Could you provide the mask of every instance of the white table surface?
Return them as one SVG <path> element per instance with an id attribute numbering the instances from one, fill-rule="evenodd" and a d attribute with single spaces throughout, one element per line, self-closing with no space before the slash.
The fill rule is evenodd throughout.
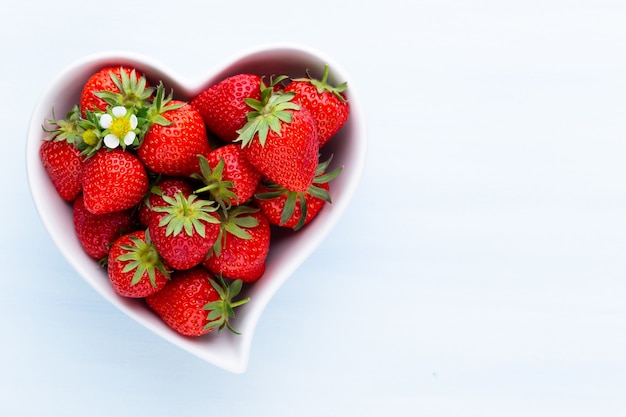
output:
<path id="1" fill-rule="evenodd" d="M 438 1 L 284 2 L 272 17 L 269 2 L 152 1 L 54 2 L 25 0 L 4 5 L 0 14 L 0 118 L 3 177 L 0 310 L 0 416 L 235 416 L 282 417 L 443 416 L 447 417 L 560 416 L 626 416 L 626 79 L 626 2 L 602 0 Z M 255 334 L 248 371 L 238 376 L 212 366 L 162 340 L 102 300 L 62 259 L 35 212 L 25 176 L 24 147 L 31 111 L 43 89 L 61 69 L 82 56 L 102 50 L 125 49 L 152 56 L 181 73 L 194 76 L 236 52 L 258 44 L 283 41 L 301 43 L 323 51 L 342 63 L 357 85 L 368 117 L 369 151 L 366 172 L 354 202 L 333 233 L 279 291 L 265 311 Z"/>

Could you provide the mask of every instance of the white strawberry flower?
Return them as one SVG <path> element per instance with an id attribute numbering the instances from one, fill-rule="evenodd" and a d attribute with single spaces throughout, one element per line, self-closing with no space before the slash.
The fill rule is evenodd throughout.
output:
<path id="1" fill-rule="evenodd" d="M 123 106 L 116 106 L 111 108 L 109 112 L 102 114 L 99 120 L 100 125 L 104 130 L 104 142 L 106 146 L 112 149 L 117 147 L 123 144 L 122 147 L 131 145 L 135 140 L 137 133 L 138 120 L 135 114 L 131 113 Z"/>

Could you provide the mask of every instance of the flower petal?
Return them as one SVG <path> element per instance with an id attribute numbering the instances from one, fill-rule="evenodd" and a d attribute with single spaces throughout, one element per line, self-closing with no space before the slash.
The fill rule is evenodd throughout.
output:
<path id="1" fill-rule="evenodd" d="M 130 125 L 132 130 L 136 129 L 138 124 L 138 120 L 135 114 L 131 114 L 130 119 Z"/>
<path id="2" fill-rule="evenodd" d="M 124 144 L 128 146 L 132 144 L 133 143 L 136 136 L 136 133 L 133 131 L 131 131 L 127 133 L 127 134 L 124 138 Z"/>
<path id="3" fill-rule="evenodd" d="M 127 109 L 123 106 L 116 106 L 111 109 L 112 114 L 117 118 L 125 116 L 127 112 Z"/>
<path id="4" fill-rule="evenodd" d="M 103 114 L 100 118 L 99 122 L 101 127 L 104 129 L 108 129 L 111 125 L 112 121 L 113 120 L 111 115 L 107 114 Z"/>
<path id="5" fill-rule="evenodd" d="M 116 136 L 112 134 L 109 134 L 105 136 L 103 140 L 106 146 L 109 148 L 113 149 L 119 146 L 120 142 L 119 140 Z"/>

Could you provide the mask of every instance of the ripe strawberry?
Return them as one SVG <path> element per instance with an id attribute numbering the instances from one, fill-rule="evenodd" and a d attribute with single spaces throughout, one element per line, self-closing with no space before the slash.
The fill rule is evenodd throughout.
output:
<path id="1" fill-rule="evenodd" d="M 111 244 L 122 235 L 130 232 L 134 225 L 134 221 L 131 209 L 127 210 L 104 214 L 94 214 L 87 210 L 84 204 L 83 196 L 79 195 L 73 203 L 73 218 L 75 231 L 82 247 L 88 255 L 97 260 L 101 260 L 107 256 Z"/>
<path id="2" fill-rule="evenodd" d="M 328 142 L 343 126 L 347 120 L 349 115 L 349 105 L 343 94 L 347 87 L 347 83 L 343 83 L 335 87 L 328 84 L 329 67 L 326 64 L 321 81 L 308 75 L 304 78 L 293 79 L 285 88 L 285 91 L 296 93 L 295 101 L 298 102 L 311 113 L 318 133 L 319 145 L 320 148 Z"/>
<path id="3" fill-rule="evenodd" d="M 261 173 L 254 168 L 244 156 L 240 144 L 232 143 L 220 147 L 212 151 L 206 156 L 199 155 L 201 175 L 196 174 L 193 177 L 204 182 L 204 186 L 196 191 L 197 193 L 208 192 L 220 206 L 227 208 L 233 205 L 244 204 L 252 197 L 261 178 Z"/>
<path id="4" fill-rule="evenodd" d="M 149 184 L 147 173 L 141 161 L 133 154 L 118 148 L 111 150 L 102 148 L 84 163 L 82 181 L 85 207 L 94 214 L 102 214 L 125 210 L 137 205 L 141 201 L 148 190 Z"/>
<path id="5" fill-rule="evenodd" d="M 80 155 L 80 151 L 73 145 L 65 141 L 60 141 L 48 140 L 42 142 L 39 151 L 40 158 L 47 173 L 54 187 L 63 200 L 70 202 L 74 200 L 80 193 L 82 188 L 81 181 L 82 159 Z"/>
<path id="6" fill-rule="evenodd" d="M 164 196 L 174 197 L 177 192 L 181 191 L 186 198 L 194 192 L 188 179 L 184 178 L 173 178 L 167 177 L 157 180 L 157 183 L 150 187 L 150 190 L 140 205 L 138 212 L 138 219 L 140 224 L 146 227 L 150 224 L 151 220 L 156 216 L 156 212 L 151 208 L 159 206 L 164 206 L 168 205 L 162 197 Z"/>
<path id="7" fill-rule="evenodd" d="M 110 250 L 107 267 L 109 279 L 113 289 L 117 294 L 125 297 L 138 298 L 146 297 L 159 291 L 166 285 L 169 279 L 169 273 L 152 242 L 148 233 L 144 229 L 120 236 L 113 244 Z"/>
<path id="8" fill-rule="evenodd" d="M 295 192 L 270 181 L 261 181 L 253 199 L 272 225 L 298 230 L 311 221 L 322 209 L 325 203 L 332 203 L 329 191 L 329 183 L 340 174 L 342 166 L 328 173 L 326 171 L 332 159 L 332 157 L 318 165 L 315 177 L 311 186 L 305 192 Z"/>
<path id="9" fill-rule="evenodd" d="M 234 308 L 248 302 L 248 298 L 232 301 L 239 293 L 242 287 L 242 282 L 237 280 L 228 285 L 220 278 L 217 282 L 210 272 L 200 265 L 189 270 L 172 272 L 170 282 L 160 291 L 145 298 L 148 305 L 165 323 L 178 333 L 187 336 L 200 336 L 216 330 L 221 330 L 225 327 L 237 334 L 239 333 L 230 325 L 229 320 L 234 317 Z"/>
<path id="10" fill-rule="evenodd" d="M 257 209 L 246 205 L 241 205 L 226 211 L 222 212 L 220 236 L 209 256 L 202 264 L 212 273 L 231 279 L 240 279 L 244 282 L 253 282 L 257 280 L 263 275 L 270 244 L 270 225 L 264 214 Z"/>
<path id="11" fill-rule="evenodd" d="M 217 208 L 210 201 L 198 199 L 195 193 L 186 198 L 181 191 L 173 197 L 163 196 L 166 206 L 152 207 L 157 214 L 149 224 L 148 229 L 155 246 L 168 265 L 175 269 L 182 270 L 188 269 L 201 263 L 217 239 L 219 232 L 219 220 L 215 212 Z"/>
<path id="12" fill-rule="evenodd" d="M 156 173 L 173 176 L 187 176 L 199 171 L 197 154 L 206 154 L 211 151 L 204 123 L 200 114 L 194 107 L 181 101 L 163 97 L 164 92 L 163 86 L 159 84 L 153 108 L 149 110 L 149 115 L 153 120 L 137 150 L 137 154 L 147 168 Z"/>
<path id="13" fill-rule="evenodd" d="M 145 107 L 153 93 L 154 89 L 148 86 L 146 78 L 134 69 L 127 67 L 121 66 L 119 67 L 106 67 L 99 70 L 90 77 L 83 87 L 79 100 L 79 104 L 82 116 L 86 118 L 86 111 L 99 111 L 104 112 L 109 105 L 113 106 L 118 105 L 140 109 Z"/>
<path id="14" fill-rule="evenodd" d="M 225 79 L 203 91 L 191 100 L 191 105 L 198 109 L 208 129 L 225 142 L 233 142 L 238 136 L 237 130 L 241 129 L 246 124 L 246 115 L 249 109 L 244 100 L 250 98 L 257 100 L 261 100 L 260 76 L 252 74 L 238 74 Z"/>
<path id="15" fill-rule="evenodd" d="M 53 118 L 45 121 L 50 127 L 42 126 L 43 130 L 47 134 L 40 146 L 39 156 L 46 171 L 54 187 L 63 200 L 72 202 L 82 190 L 81 176 L 82 172 L 82 159 L 79 149 L 75 146 L 82 133 L 79 124 L 80 115 L 77 105 L 67 113 L 66 119 L 56 119 L 53 112 Z"/>
<path id="16" fill-rule="evenodd" d="M 274 91 L 275 80 L 270 86 L 266 86 L 262 82 L 262 101 L 249 99 L 245 101 L 253 110 L 247 114 L 248 123 L 239 131 L 240 136 L 236 140 L 241 142 L 244 155 L 251 164 L 266 177 L 276 183 L 292 191 L 305 191 L 311 184 L 315 175 L 319 150 L 317 134 L 312 117 L 308 111 L 292 101 L 296 93 Z"/>

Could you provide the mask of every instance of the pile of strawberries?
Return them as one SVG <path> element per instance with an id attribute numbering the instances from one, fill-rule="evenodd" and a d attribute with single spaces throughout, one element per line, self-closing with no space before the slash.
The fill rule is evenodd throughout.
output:
<path id="1" fill-rule="evenodd" d="M 320 149 L 343 127 L 349 115 L 349 107 L 344 95 L 346 83 L 334 87 L 328 84 L 328 65 L 319 80 L 306 74 L 303 78 L 271 77 L 242 73 L 229 77 L 209 87 L 187 102 L 180 100 L 160 82 L 152 83 L 137 69 L 126 66 L 109 66 L 94 73 L 83 86 L 79 102 L 61 119 L 52 118 L 44 122 L 45 137 L 40 146 L 40 158 L 57 192 L 73 209 L 75 232 L 86 253 L 106 267 L 112 289 L 121 296 L 142 299 L 169 327 L 186 336 L 199 336 L 225 327 L 236 333 L 228 321 L 235 315 L 233 309 L 249 299 L 235 299 L 245 285 L 251 285 L 263 276 L 273 231 L 278 228 L 292 229 L 295 233 L 307 224 L 330 202 L 329 186 L 342 167 L 328 171 L 330 159 L 322 161 Z"/>

